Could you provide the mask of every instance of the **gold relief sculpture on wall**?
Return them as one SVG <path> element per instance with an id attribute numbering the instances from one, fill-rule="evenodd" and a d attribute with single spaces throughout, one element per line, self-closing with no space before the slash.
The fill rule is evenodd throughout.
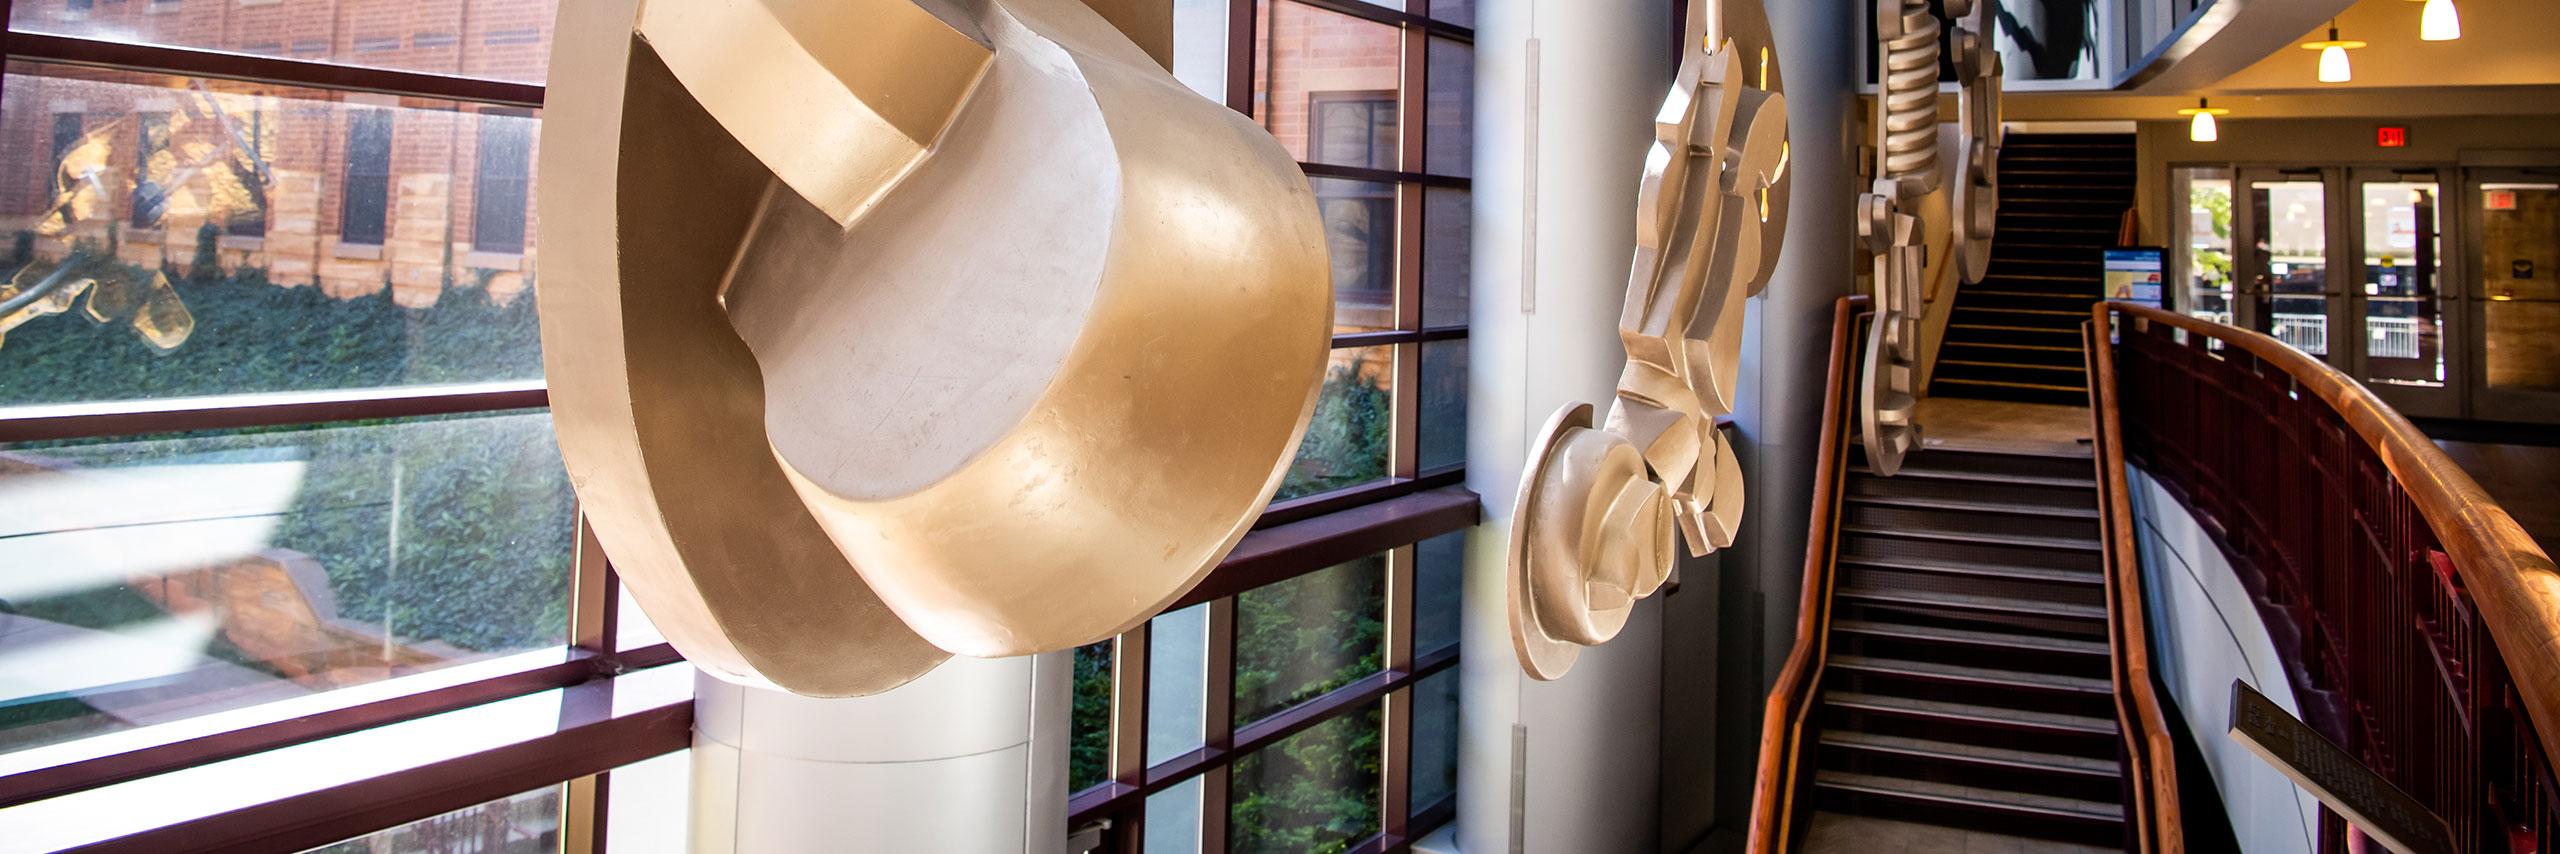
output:
<path id="1" fill-rule="evenodd" d="M 1999 0 L 1945 0 L 1944 9 L 1954 23 L 1950 44 L 1959 85 L 1957 175 L 1950 183 L 1953 236 L 1950 263 L 1954 264 L 1957 277 L 1965 284 L 1979 283 L 1987 275 L 1999 211 L 1998 162 L 2002 138 L 2001 111 L 2003 64 L 1991 34 L 1998 21 Z"/>
<path id="2" fill-rule="evenodd" d="M 1657 591 L 1673 568 L 1678 540 L 1697 556 L 1733 543 L 1745 504 L 1742 473 L 1716 419 L 1734 411 L 1746 299 L 1767 284 L 1786 222 L 1787 116 L 1765 12 L 1751 0 L 1691 0 L 1683 60 L 1659 116 L 1639 195 L 1634 256 L 1618 333 L 1628 358 L 1604 421 L 1594 422 L 1592 404 L 1575 402 L 1557 411 L 1534 441 L 1512 518 L 1506 575 L 1511 634 L 1522 667 L 1531 677 L 1548 681 L 1565 675 L 1583 647 L 1606 642 L 1622 629 L 1635 602 Z"/>
<path id="3" fill-rule="evenodd" d="M 643 609 L 693 663 L 726 679 L 824 697 L 877 693 L 916 678 L 952 654 L 1007 657 L 1106 639 L 1144 621 L 1198 583 L 1245 533 L 1277 486 L 1307 425 L 1330 343 L 1331 292 L 1323 228 L 1306 178 L 1276 141 L 1247 117 L 1195 95 L 1167 72 L 1170 20 L 1117 0 L 1003 0 L 583 0 L 561 4 L 542 150 L 542 209 L 541 232 L 544 358 L 562 453 L 592 528 Z"/>
<path id="4" fill-rule="evenodd" d="M 1941 26 L 1928 0 L 1880 0 L 1875 22 L 1881 83 L 1875 99 L 1876 169 L 1872 189 L 1860 197 L 1855 213 L 1862 247 L 1872 255 L 1873 320 L 1869 326 L 1860 374 L 1858 430 L 1870 469 L 1883 477 L 1897 473 L 1904 455 L 1920 446 L 1919 426 L 1916 421 L 1921 353 L 1922 279 L 1927 268 L 1927 250 L 1917 215 L 1924 199 L 1941 187 L 1938 121 Z"/>

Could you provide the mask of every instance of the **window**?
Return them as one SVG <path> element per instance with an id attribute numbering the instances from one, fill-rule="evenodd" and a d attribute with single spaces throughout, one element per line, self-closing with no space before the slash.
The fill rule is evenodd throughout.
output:
<path id="1" fill-rule="evenodd" d="M 84 114 L 76 112 L 59 112 L 53 116 L 52 143 L 51 151 L 53 163 L 59 165 L 67 154 L 81 141 L 84 133 Z M 50 192 L 53 175 L 47 174 L 45 178 L 46 190 Z"/>
<path id="2" fill-rule="evenodd" d="M 473 247 L 476 251 L 494 253 L 522 253 L 526 236 L 526 204 L 528 196 L 530 169 L 531 121 L 502 113 L 482 112 L 480 120 L 474 214 Z"/>
<path id="3" fill-rule="evenodd" d="M 170 117 L 166 112 L 140 112 L 135 114 L 137 126 L 137 157 L 134 188 L 131 201 L 131 223 L 136 229 L 159 229 L 167 204 L 167 189 L 162 182 L 173 179 L 174 158 L 169 155 Z"/>
<path id="4" fill-rule="evenodd" d="M 356 109 L 348 112 L 344 186 L 340 222 L 340 241 L 347 244 L 380 245 L 384 242 L 387 226 L 391 169 L 392 115 L 389 109 Z"/>

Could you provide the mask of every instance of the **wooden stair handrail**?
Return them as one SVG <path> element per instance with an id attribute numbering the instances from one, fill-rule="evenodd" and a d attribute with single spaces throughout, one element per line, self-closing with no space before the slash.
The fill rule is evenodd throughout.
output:
<path id="1" fill-rule="evenodd" d="M 1852 385 L 1857 319 L 1871 307 L 1869 296 L 1842 297 L 1836 302 L 1806 558 L 1794 645 L 1765 704 L 1746 851 L 1782 854 L 1790 849 L 1803 744 L 1803 727 L 1816 696 L 1813 690 L 1827 655 L 1828 600 L 1836 547 L 1836 527 L 1843 472 L 1847 401 Z"/>
<path id="2" fill-rule="evenodd" d="M 2093 307 L 2093 318 L 2102 329 L 2112 313 L 2138 324 L 2158 323 L 2223 342 L 2287 373 L 2302 390 L 2319 396 L 2376 453 L 2436 535 L 2503 658 L 2515 689 L 2544 748 L 2560 745 L 2560 571 L 2519 524 L 2466 473 L 2402 415 L 2344 373 L 2267 335 L 2136 304 L 2106 301 Z"/>
<path id="3" fill-rule="evenodd" d="M 2102 316 L 2083 327 L 2084 349 L 2089 361 L 2094 461 L 2100 490 L 2111 665 L 2120 737 L 2124 740 L 2131 826 L 2137 851 L 2147 854 L 2180 854 L 2184 839 L 2177 781 L 2175 743 L 2152 680 L 2140 568 L 2135 544 L 2115 379 L 2114 351 L 2103 338 L 2110 328 Z"/>

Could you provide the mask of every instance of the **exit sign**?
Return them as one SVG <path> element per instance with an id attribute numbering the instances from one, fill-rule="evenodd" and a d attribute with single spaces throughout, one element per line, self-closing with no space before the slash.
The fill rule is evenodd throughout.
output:
<path id="1" fill-rule="evenodd" d="M 2376 134 L 2377 147 L 2394 148 L 2405 146 L 2407 129 L 2403 127 L 2379 127 Z"/>

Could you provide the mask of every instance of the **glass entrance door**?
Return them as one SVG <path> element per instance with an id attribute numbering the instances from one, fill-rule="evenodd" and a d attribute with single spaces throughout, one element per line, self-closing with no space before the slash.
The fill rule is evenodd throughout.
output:
<path id="1" fill-rule="evenodd" d="M 2460 417 L 2462 405 L 2458 368 L 2447 344 L 2462 340 L 2454 330 L 2459 326 L 2461 288 L 2447 287 L 2442 186 L 2435 171 L 2356 170 L 2352 175 L 2350 247 L 2355 264 L 2345 314 L 2355 334 L 2332 341 L 2332 346 L 2350 346 L 2355 350 L 2332 358 L 2405 415 L 2421 417 Z"/>
<path id="2" fill-rule="evenodd" d="M 2560 170 L 2500 170 L 2470 169 L 2464 200 L 2465 217 L 2471 224 L 2466 257 L 2472 260 L 2472 318 L 2480 330 L 2470 351 L 2482 369 L 2475 374 L 2479 385 L 2471 400 L 2469 417 L 2483 420 L 2560 423 Z"/>
<path id="3" fill-rule="evenodd" d="M 2331 272 L 2337 267 L 2332 257 L 2330 176 L 2321 169 L 2288 170 L 2243 169 L 2240 174 L 2237 224 L 2242 236 L 2235 274 L 2241 292 L 2235 310 L 2237 325 L 2271 335 L 2304 352 L 2340 364 L 2347 358 L 2346 351 L 2333 347 L 2331 329 L 2342 327 L 2343 293 Z"/>

